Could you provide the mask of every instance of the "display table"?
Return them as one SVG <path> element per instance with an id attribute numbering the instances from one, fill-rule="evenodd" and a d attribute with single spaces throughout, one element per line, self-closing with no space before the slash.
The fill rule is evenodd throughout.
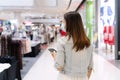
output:
<path id="1" fill-rule="evenodd" d="M 1 72 L 0 75 L 0 80 L 7 80 L 7 70 L 5 70 Z"/>
<path id="2" fill-rule="evenodd" d="M 40 41 L 31 41 L 31 45 L 32 51 L 26 54 L 24 54 L 24 57 L 33 57 L 37 56 L 41 49 L 40 50 L 40 45 L 41 45 Z"/>

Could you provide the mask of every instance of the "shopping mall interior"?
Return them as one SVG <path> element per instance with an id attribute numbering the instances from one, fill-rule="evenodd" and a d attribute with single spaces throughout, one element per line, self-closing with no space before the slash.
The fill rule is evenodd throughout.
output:
<path id="1" fill-rule="evenodd" d="M 120 35 L 119 31 L 120 31 L 119 25 L 120 26 L 119 22 L 120 20 L 119 16 L 120 10 L 119 11 L 120 5 L 119 6 L 120 0 L 0 0 L 0 80 L 57 80 L 59 72 L 55 69 L 54 64 L 54 60 L 51 55 L 49 49 L 52 48 L 56 47 L 57 40 L 64 36 L 64 34 L 61 34 L 60 30 L 64 30 L 64 26 L 62 21 L 65 13 L 71 11 L 75 11 L 79 13 L 81 15 L 84 27 L 84 29 L 93 46 L 93 61 L 94 63 L 92 73 L 89 79 L 90 80 L 120 80 L 120 46 L 120 41 L 119 39 Z"/>

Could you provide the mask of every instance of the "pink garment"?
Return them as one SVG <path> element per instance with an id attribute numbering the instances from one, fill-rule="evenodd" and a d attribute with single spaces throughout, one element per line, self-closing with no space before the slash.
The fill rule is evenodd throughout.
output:
<path id="1" fill-rule="evenodd" d="M 22 42 L 23 46 L 21 47 L 23 47 L 22 52 L 23 50 L 23 54 L 25 54 L 31 52 L 31 47 L 30 40 L 28 39 L 23 39 Z"/>

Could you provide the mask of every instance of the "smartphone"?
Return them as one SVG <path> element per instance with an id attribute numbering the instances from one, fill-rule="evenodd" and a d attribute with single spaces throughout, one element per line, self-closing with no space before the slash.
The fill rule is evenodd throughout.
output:
<path id="1" fill-rule="evenodd" d="M 51 52 L 55 52 L 53 51 L 57 52 L 54 48 L 51 48 L 47 49 Z"/>

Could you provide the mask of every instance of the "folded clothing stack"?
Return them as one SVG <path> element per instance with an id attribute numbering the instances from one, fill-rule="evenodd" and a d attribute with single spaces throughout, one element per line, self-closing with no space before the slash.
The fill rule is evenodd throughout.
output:
<path id="1" fill-rule="evenodd" d="M 10 68 L 11 65 L 8 63 L 0 63 L 0 73 L 5 70 L 9 68 Z"/>
<path id="2" fill-rule="evenodd" d="M 0 65 L 0 68 L 2 72 L 0 72 L 0 80 L 14 80 L 19 77 L 17 77 L 17 71 L 18 69 L 17 69 L 17 64 L 18 63 L 17 60 L 15 59 L 15 57 L 0 57 L 0 63 L 1 65 Z M 18 79 L 19 80 L 22 78 Z M 4 67 L 4 68 L 3 67 Z M 3 68 L 3 69 L 2 68 Z M 6 69 L 5 69 L 6 68 Z M 3 71 L 2 70 L 3 70 Z"/>

